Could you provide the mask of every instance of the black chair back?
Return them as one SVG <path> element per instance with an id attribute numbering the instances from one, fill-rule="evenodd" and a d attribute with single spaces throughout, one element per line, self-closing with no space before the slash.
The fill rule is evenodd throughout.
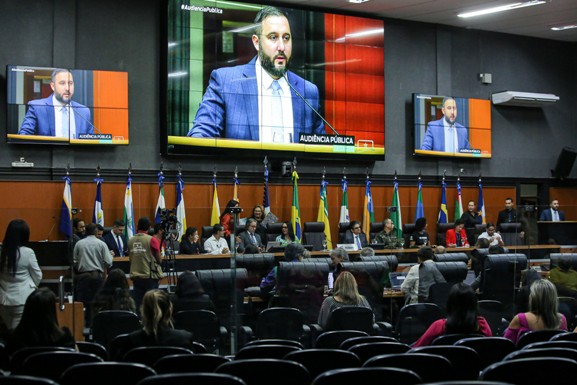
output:
<path id="1" fill-rule="evenodd" d="M 350 222 L 340 222 L 338 227 L 339 235 L 339 242 L 337 243 L 343 244 L 345 243 L 345 239 L 346 233 L 349 229 L 350 225 Z"/>
<path id="2" fill-rule="evenodd" d="M 108 310 L 106 311 L 101 311 L 94 316 L 92 329 L 93 341 L 102 345 L 107 349 L 109 349 L 111 341 L 118 335 L 130 333 L 140 329 L 141 327 L 140 319 L 136 314 L 129 311 L 121 310 Z"/>
<path id="3" fill-rule="evenodd" d="M 329 317 L 327 325 L 325 329 L 328 331 L 331 330 L 358 330 L 366 332 L 368 334 L 374 334 L 374 314 L 372 310 L 368 308 L 359 306 L 343 306 L 332 311 Z"/>
<path id="4" fill-rule="evenodd" d="M 482 370 L 492 364 L 500 361 L 510 353 L 516 350 L 516 346 L 511 340 L 501 337 L 486 337 L 476 337 L 461 339 L 454 344 L 457 346 L 466 346 L 471 348 L 479 354 L 480 360 L 480 366 Z"/>
<path id="5" fill-rule="evenodd" d="M 421 384 L 422 380 L 413 370 L 383 367 L 364 367 L 362 368 L 350 368 L 330 370 L 323 373 L 314 379 L 311 385 L 349 385 L 353 383 L 372 384 L 381 384 L 385 378 L 387 384 L 401 384 L 406 385 Z"/>
<path id="6" fill-rule="evenodd" d="M 368 336 L 368 333 L 360 331 L 354 330 L 340 330 L 336 331 L 330 331 L 324 332 L 318 336 L 315 342 L 315 348 L 320 349 L 338 349 L 342 342 L 350 338 L 357 337 Z"/>
<path id="7" fill-rule="evenodd" d="M 342 342 L 338 349 L 346 350 L 355 345 L 366 343 L 379 342 L 389 342 L 398 343 L 399 341 L 393 337 L 385 336 L 379 336 L 369 335 L 371 336 L 353 337 L 348 339 Z"/>
<path id="8" fill-rule="evenodd" d="M 284 222 L 277 222 L 275 223 L 270 223 L 268 224 L 266 234 L 267 232 L 267 240 L 270 241 L 275 241 L 278 236 L 282 234 L 282 227 L 284 224 Z M 263 243 L 265 243 L 264 241 L 263 239 Z"/>
<path id="9" fill-rule="evenodd" d="M 514 384 L 538 384 L 557 385 L 574 383 L 574 378 L 567 378 L 567 374 L 577 372 L 577 362 L 565 358 L 541 357 L 539 358 L 526 358 L 522 359 L 498 362 L 485 369 L 480 375 L 480 379 L 486 381 L 499 381 Z M 551 373 L 557 373 L 560 375 L 551 376 Z M 540 370 L 535 368 L 547 368 L 547 370 Z"/>
<path id="10" fill-rule="evenodd" d="M 390 271 L 394 272 L 397 270 L 398 266 L 398 259 L 396 255 L 392 254 L 382 254 L 378 255 L 361 257 L 361 261 L 364 262 L 383 262 L 381 261 L 387 262 Z"/>
<path id="11" fill-rule="evenodd" d="M 214 354 L 206 354 L 181 354 L 164 356 L 154 363 L 153 369 L 159 374 L 181 373 L 202 372 L 212 372 L 223 363 L 231 361 L 226 357 Z"/>
<path id="12" fill-rule="evenodd" d="M 320 251 L 324 249 L 323 242 L 326 238 L 325 233 L 324 235 L 325 226 L 324 222 L 304 222 L 303 239 L 303 244 L 312 245 L 313 247 L 313 251 Z"/>
<path id="13" fill-rule="evenodd" d="M 76 345 L 79 352 L 90 353 L 102 358 L 102 360 L 108 360 L 108 352 L 104 346 L 95 342 L 81 341 L 76 341 Z"/>
<path id="14" fill-rule="evenodd" d="M 275 385 L 284 385 L 309 384 L 311 380 L 310 376 L 306 368 L 299 363 L 292 361 L 277 359 L 246 359 L 242 360 L 237 360 L 225 363 L 221 365 L 216 369 L 216 373 L 224 373 L 238 377 L 245 381 L 247 385 L 269 385 L 273 377 Z"/>
<path id="15" fill-rule="evenodd" d="M 434 257 L 435 262 L 463 262 L 467 264 L 469 259 L 468 255 L 465 253 L 451 252 L 449 253 L 435 254 Z"/>
<path id="16" fill-rule="evenodd" d="M 480 367 L 480 358 L 476 351 L 471 348 L 463 346 L 422 346 L 410 350 L 408 353 L 424 353 L 437 355 L 447 358 L 451 363 L 453 367 L 451 371 L 452 377 L 455 381 L 473 381 L 478 378 Z"/>
<path id="17" fill-rule="evenodd" d="M 173 317 L 174 323 L 176 329 L 183 329 L 189 331 L 193 334 L 195 340 L 203 344 L 211 352 L 218 352 L 224 345 L 227 332 L 225 328 L 220 326 L 220 323 L 217 316 L 214 312 L 207 310 L 186 310 L 177 312 Z"/>
<path id="18" fill-rule="evenodd" d="M 370 228 L 369 239 L 372 241 L 379 232 L 383 231 L 384 227 L 384 223 L 382 222 L 374 222 L 370 223 Z"/>
<path id="19" fill-rule="evenodd" d="M 5 385 L 60 385 L 54 381 L 47 378 L 43 378 L 31 376 L 19 375 L 11 375 L 9 376 L 0 376 L 0 384 Z"/>
<path id="20" fill-rule="evenodd" d="M 342 270 L 351 272 L 355 278 L 358 286 L 359 293 L 365 297 L 374 311 L 377 322 L 382 320 L 383 310 L 384 303 L 382 299 L 382 295 L 384 287 L 389 281 L 389 275 L 390 269 L 388 263 L 384 261 L 375 262 L 371 261 L 367 262 L 342 262 Z"/>
<path id="21" fill-rule="evenodd" d="M 566 330 L 536 330 L 534 331 L 529 331 L 522 335 L 520 337 L 517 342 L 517 349 L 521 349 L 530 344 L 537 342 L 545 342 L 550 340 L 554 336 L 558 334 L 566 333 Z"/>
<path id="22" fill-rule="evenodd" d="M 559 261 L 560 257 L 562 257 L 569 258 L 571 261 L 571 265 L 574 270 L 577 270 L 577 253 L 550 253 L 549 258 L 550 256 L 550 266 L 551 268 L 558 267 L 559 265 Z"/>
<path id="23" fill-rule="evenodd" d="M 295 346 L 282 345 L 257 345 L 245 346 L 240 349 L 236 354 L 234 360 L 261 359 L 268 358 L 275 359 L 282 359 L 286 355 L 291 352 L 297 351 L 302 349 Z"/>
<path id="24" fill-rule="evenodd" d="M 329 370 L 345 368 L 361 367 L 361 361 L 354 353 L 338 349 L 307 349 L 305 350 L 300 350 L 289 353 L 284 357 L 284 360 L 294 361 L 299 363 L 306 367 L 309 372 L 311 378 L 315 378 L 322 373 Z"/>
<path id="25" fill-rule="evenodd" d="M 28 357 L 23 363 L 19 372 L 14 374 L 24 374 L 39 377 L 44 377 L 55 381 L 59 380 L 61 375 L 65 370 L 74 365 L 84 363 L 102 362 L 103 360 L 98 356 L 88 353 L 61 351 L 51 351 L 47 352 L 37 353 Z"/>
<path id="26" fill-rule="evenodd" d="M 256 338 L 261 339 L 284 339 L 298 341 L 302 341 L 304 337 L 304 317 L 300 310 L 294 308 L 274 307 L 263 310 L 258 316 L 256 330 Z"/>
<path id="27" fill-rule="evenodd" d="M 161 358 L 171 355 L 182 354 L 188 354 L 192 355 L 193 351 L 182 347 L 168 346 L 149 346 L 145 347 L 139 347 L 131 349 L 124 355 L 123 360 L 125 362 L 139 363 L 151 367 Z"/>
<path id="28" fill-rule="evenodd" d="M 479 300 L 478 303 L 479 315 L 485 318 L 491 329 L 493 336 L 502 336 L 509 323 L 505 317 L 506 316 L 504 307 L 502 303 L 498 301 L 494 300 Z"/>
<path id="29" fill-rule="evenodd" d="M 164 374 L 148 377 L 139 382 L 138 385 L 180 385 L 184 384 L 207 385 L 247 385 L 244 381 L 237 377 L 225 374 L 209 373 L 177 373 L 175 374 Z"/>
<path id="30" fill-rule="evenodd" d="M 436 262 L 435 264 L 439 271 L 443 276 L 447 282 L 452 284 L 459 283 L 464 281 L 467 275 L 468 269 L 466 262 L 460 262 L 452 261 L 450 262 Z"/>
<path id="31" fill-rule="evenodd" d="M 419 375 L 424 382 L 431 382 L 447 380 L 449 378 L 454 380 L 453 366 L 449 360 L 443 356 L 425 353 L 413 353 L 411 354 L 389 354 L 371 358 L 364 363 L 363 367 L 391 367 L 412 370 Z"/>
<path id="32" fill-rule="evenodd" d="M 441 223 L 437 224 L 436 244 L 439 245 L 447 246 L 446 243 L 446 231 L 455 227 L 454 222 L 449 222 L 451 223 Z"/>
<path id="33" fill-rule="evenodd" d="M 97 362 L 95 363 L 87 363 L 74 365 L 63 372 L 59 382 L 60 385 L 99 385 L 111 383 L 111 379 L 114 379 L 114 383 L 126 385 L 135 385 L 143 379 L 147 377 L 157 374 L 152 368 L 141 364 L 124 362 Z"/>
<path id="34" fill-rule="evenodd" d="M 430 303 L 417 303 L 403 306 L 400 310 L 396 327 L 396 332 L 399 338 L 400 342 L 410 344 L 414 342 L 424 334 L 424 333 L 433 322 L 439 319 L 443 318 L 443 311 L 437 305 Z"/>
<path id="35" fill-rule="evenodd" d="M 74 349 L 65 347 L 45 346 L 38 347 L 27 347 L 20 349 L 13 353 L 10 357 L 10 368 L 11 372 L 16 374 L 20 372 L 23 364 L 26 359 L 31 356 L 38 353 L 59 351 L 74 352 Z"/>
<path id="36" fill-rule="evenodd" d="M 482 293 L 481 299 L 496 300 L 502 302 L 508 318 L 512 318 L 516 294 L 516 288 L 520 286 L 521 272 L 527 268 L 527 257 L 522 254 L 488 254 L 484 260 L 483 273 L 482 271 L 480 290 Z"/>
<path id="37" fill-rule="evenodd" d="M 409 345 L 397 342 L 371 342 L 369 343 L 365 343 L 354 345 L 348 349 L 351 352 L 355 353 L 363 363 L 363 367 L 367 361 L 374 357 L 379 356 L 393 354 L 400 354 L 408 352 L 410 349 Z"/>

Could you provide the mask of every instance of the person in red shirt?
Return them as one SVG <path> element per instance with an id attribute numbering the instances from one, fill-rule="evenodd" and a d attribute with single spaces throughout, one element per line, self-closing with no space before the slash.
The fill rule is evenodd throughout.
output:
<path id="1" fill-rule="evenodd" d="M 469 243 L 467 237 L 466 232 L 464 229 L 464 223 L 459 218 L 455 222 L 455 228 L 447 230 L 446 235 L 446 247 L 469 247 Z"/>

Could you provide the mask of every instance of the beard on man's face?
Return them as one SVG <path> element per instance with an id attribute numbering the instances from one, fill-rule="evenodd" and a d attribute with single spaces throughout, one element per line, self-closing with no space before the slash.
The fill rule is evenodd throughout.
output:
<path id="1" fill-rule="evenodd" d="M 283 53 L 279 53 L 272 58 L 264 53 L 264 51 L 259 42 L 259 57 L 262 67 L 272 76 L 276 78 L 280 78 L 287 72 L 290 61 L 288 57 Z M 280 57 L 285 59 L 285 66 L 281 67 L 275 67 L 274 61 Z"/>

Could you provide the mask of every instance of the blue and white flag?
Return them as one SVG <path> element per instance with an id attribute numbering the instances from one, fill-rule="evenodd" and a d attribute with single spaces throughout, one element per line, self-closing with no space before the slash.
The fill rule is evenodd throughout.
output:
<path id="1" fill-rule="evenodd" d="M 63 177 L 65 184 L 61 209 L 60 224 L 59 228 L 60 232 L 64 234 L 68 238 L 72 238 L 72 206 L 71 185 L 71 181 L 68 175 Z"/>
<path id="2" fill-rule="evenodd" d="M 176 200 L 176 211 L 177 219 L 179 223 L 179 228 L 178 240 L 182 239 L 187 227 L 186 218 L 184 199 L 183 195 L 184 187 L 184 182 L 182 178 L 180 172 L 177 177 Z"/>
<path id="3" fill-rule="evenodd" d="M 129 170 L 127 181 L 125 193 L 124 206 L 124 213 L 123 218 L 125 225 L 124 235 L 128 241 L 136 232 L 135 229 L 134 217 L 133 200 L 131 183 L 132 179 L 131 177 L 131 173 Z"/>
<path id="4" fill-rule="evenodd" d="M 164 177 L 162 171 L 158 173 L 158 175 L 159 195 L 155 211 L 155 223 L 158 224 L 162 222 L 160 212 L 166 208 L 164 192 L 164 182 L 163 184 Z"/>
<path id="5" fill-rule="evenodd" d="M 104 226 L 104 213 L 102 203 L 102 193 L 101 189 L 103 181 L 103 178 L 97 178 L 93 180 L 96 182 L 96 194 L 93 213 L 92 222 L 99 225 Z"/>

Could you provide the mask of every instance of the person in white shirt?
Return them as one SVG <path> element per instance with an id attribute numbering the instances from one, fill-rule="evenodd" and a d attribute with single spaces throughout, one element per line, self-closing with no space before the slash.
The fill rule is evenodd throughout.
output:
<path id="1" fill-rule="evenodd" d="M 493 223 L 487 223 L 486 230 L 486 231 L 479 235 L 478 240 L 483 239 L 487 239 L 489 242 L 489 246 L 499 246 L 503 247 L 504 243 L 500 234 L 497 232 Z"/>
<path id="2" fill-rule="evenodd" d="M 205 251 L 209 254 L 217 255 L 220 254 L 228 254 L 230 251 L 227 243 L 224 237 L 225 232 L 223 226 L 219 224 L 213 225 L 213 235 L 205 241 L 204 246 Z"/>

